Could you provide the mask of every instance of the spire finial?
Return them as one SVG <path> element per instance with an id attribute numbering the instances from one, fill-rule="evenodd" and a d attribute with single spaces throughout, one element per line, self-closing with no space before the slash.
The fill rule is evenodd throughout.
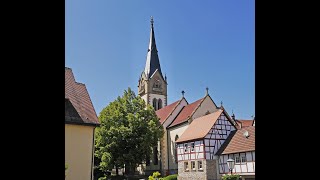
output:
<path id="1" fill-rule="evenodd" d="M 152 26 L 153 26 L 154 20 L 153 21 L 153 16 L 151 16 L 151 21 L 150 21 Z"/>
<path id="2" fill-rule="evenodd" d="M 209 88 L 207 86 L 206 88 L 206 95 L 208 95 L 208 92 Z"/>
<path id="3" fill-rule="evenodd" d="M 223 105 L 223 101 L 221 101 L 221 108 Z"/>
<path id="4" fill-rule="evenodd" d="M 185 91 L 183 89 L 182 91 L 181 94 L 182 92 L 182 97 L 184 97 Z"/>

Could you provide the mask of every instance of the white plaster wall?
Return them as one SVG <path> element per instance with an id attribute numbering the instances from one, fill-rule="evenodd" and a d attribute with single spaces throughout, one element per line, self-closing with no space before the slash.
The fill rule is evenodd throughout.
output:
<path id="1" fill-rule="evenodd" d="M 169 143 L 170 144 L 169 151 L 169 168 L 172 169 L 178 169 L 178 165 L 175 160 L 177 158 L 174 155 L 174 146 L 173 146 L 175 143 L 175 136 L 178 135 L 180 137 L 190 124 L 186 123 L 185 124 L 179 125 L 175 127 L 168 129 L 169 135 L 170 136 Z"/>
<path id="2" fill-rule="evenodd" d="M 246 154 L 247 162 L 245 163 L 235 164 L 233 171 L 235 173 L 246 175 L 251 175 L 255 174 L 255 160 L 254 162 L 255 157 L 254 156 L 255 152 L 254 151 L 252 152 L 240 153 L 240 156 Z M 236 156 L 239 156 L 239 153 L 234 153 L 236 154 L 229 154 L 229 158 L 228 155 L 223 155 L 219 157 L 219 162 L 223 162 L 224 166 L 224 172 L 221 165 L 219 165 L 219 172 L 220 174 L 227 173 L 229 172 L 227 164 L 227 160 L 228 158 L 235 159 Z M 251 155 L 252 157 L 253 155 L 253 161 L 252 159 Z"/>
<path id="3" fill-rule="evenodd" d="M 203 116 L 207 113 L 208 110 L 210 113 L 214 112 L 217 108 L 211 100 L 209 96 L 206 96 L 200 107 L 199 107 L 193 115 L 192 118 L 193 119 Z"/>

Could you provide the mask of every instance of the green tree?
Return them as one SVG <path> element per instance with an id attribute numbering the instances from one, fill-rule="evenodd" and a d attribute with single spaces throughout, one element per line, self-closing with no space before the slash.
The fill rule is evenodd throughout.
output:
<path id="1" fill-rule="evenodd" d="M 146 107 L 144 100 L 140 96 L 136 96 L 134 92 L 129 88 L 125 90 L 123 96 L 118 98 L 112 102 L 100 112 L 99 118 L 101 125 L 96 130 L 95 149 L 96 147 L 95 156 L 100 160 L 99 168 L 104 171 L 106 171 L 115 167 L 118 176 L 118 168 L 125 166 L 126 172 L 128 174 L 132 172 L 140 164 L 145 163 L 146 158 L 151 156 L 152 147 L 156 146 L 158 142 L 163 135 L 163 128 L 159 122 L 159 120 L 155 113 L 154 109 L 149 105 Z"/>

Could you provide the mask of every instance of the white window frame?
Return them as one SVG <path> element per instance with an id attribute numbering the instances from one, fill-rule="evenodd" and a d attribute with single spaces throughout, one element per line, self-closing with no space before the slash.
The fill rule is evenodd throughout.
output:
<path id="1" fill-rule="evenodd" d="M 203 170 L 203 165 L 202 161 L 198 161 L 198 170 Z M 200 168 L 200 166 L 201 166 L 201 167 Z"/>
<path id="2" fill-rule="evenodd" d="M 189 166 L 188 162 L 184 162 L 184 171 L 189 171 Z"/>
<path id="3" fill-rule="evenodd" d="M 192 152 L 196 151 L 195 150 L 195 142 L 191 142 L 191 147 L 190 145 L 191 151 Z"/>
<path id="4" fill-rule="evenodd" d="M 191 170 L 195 171 L 196 169 L 196 165 L 195 161 L 191 161 Z"/>
<path id="5" fill-rule="evenodd" d="M 240 159 L 241 164 L 246 164 L 247 160 L 246 156 L 241 156 Z M 243 157 L 245 160 L 246 161 L 243 161 Z"/>
<path id="6" fill-rule="evenodd" d="M 240 164 L 241 162 L 240 156 L 234 156 L 235 160 L 235 164 Z"/>
<path id="7" fill-rule="evenodd" d="M 188 152 L 188 143 L 184 143 L 184 151 L 185 153 Z"/>

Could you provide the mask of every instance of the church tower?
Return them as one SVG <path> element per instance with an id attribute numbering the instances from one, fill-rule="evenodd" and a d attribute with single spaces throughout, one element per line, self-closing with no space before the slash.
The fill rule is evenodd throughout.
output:
<path id="1" fill-rule="evenodd" d="M 155 110 L 161 109 L 163 107 L 167 105 L 167 78 L 162 75 L 158 53 L 155 40 L 153 21 L 153 17 L 151 17 L 151 27 L 149 44 L 147 54 L 145 68 L 141 75 L 139 79 L 138 90 L 138 95 L 139 95 L 145 100 L 146 104 L 149 104 L 153 106 Z"/>

